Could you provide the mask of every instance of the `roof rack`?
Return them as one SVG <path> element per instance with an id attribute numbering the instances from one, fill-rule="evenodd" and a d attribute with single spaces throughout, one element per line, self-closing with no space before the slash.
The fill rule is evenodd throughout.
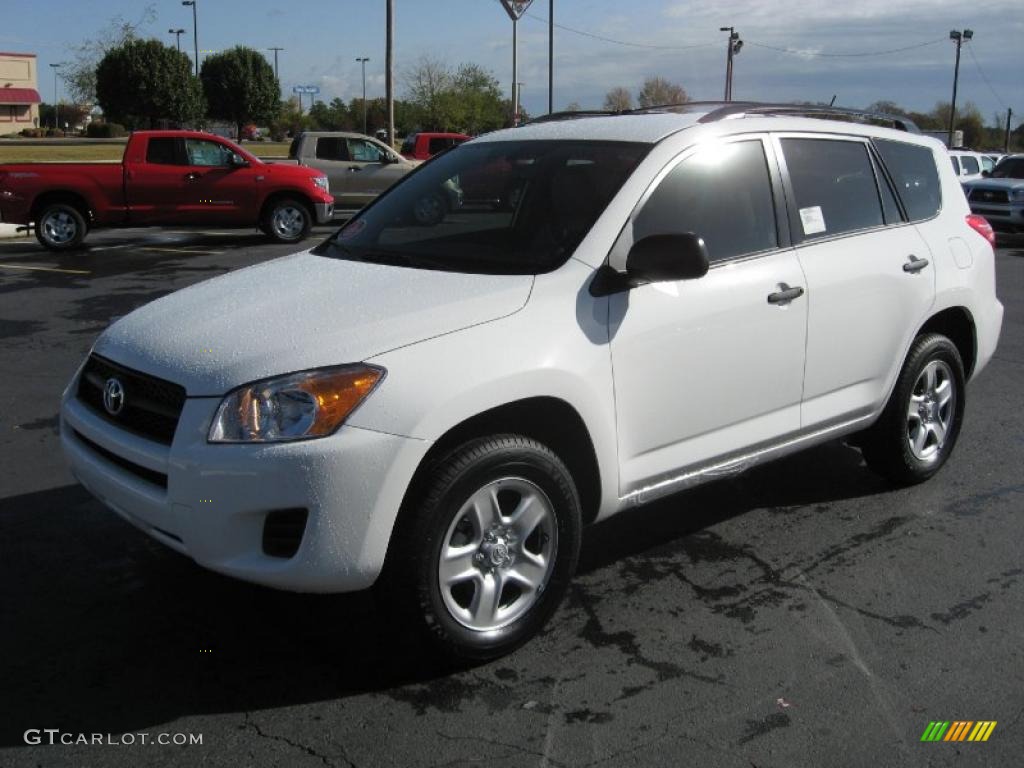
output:
<path id="1" fill-rule="evenodd" d="M 595 110 L 558 112 L 531 119 L 529 123 L 534 123 L 599 116 L 631 115 L 664 112 L 685 112 L 707 111 L 697 121 L 703 123 L 748 116 L 760 116 L 786 114 L 820 117 L 836 117 L 857 118 L 862 122 L 871 120 L 890 124 L 893 128 L 911 133 L 921 133 L 915 123 L 905 116 L 827 105 L 819 105 L 743 102 L 701 101 L 665 104 L 626 110 Z"/>

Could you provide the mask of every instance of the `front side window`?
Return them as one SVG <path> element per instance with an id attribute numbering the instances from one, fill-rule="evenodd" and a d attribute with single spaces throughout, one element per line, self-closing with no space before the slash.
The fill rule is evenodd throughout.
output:
<path id="1" fill-rule="evenodd" d="M 368 141 L 357 139 L 347 139 L 347 146 L 351 161 L 360 162 L 381 162 L 385 159 L 383 150 L 378 146 Z"/>
<path id="2" fill-rule="evenodd" d="M 229 166 L 233 153 L 228 147 L 217 142 L 198 139 L 185 139 L 186 154 L 188 159 L 188 164 L 194 166 L 221 167 Z"/>
<path id="3" fill-rule="evenodd" d="M 941 208 L 940 182 L 932 151 L 928 148 L 899 141 L 875 139 L 874 144 L 894 183 L 910 221 L 921 221 L 933 217 Z"/>
<path id="4" fill-rule="evenodd" d="M 991 172 L 995 165 L 995 161 L 991 157 L 983 155 L 980 159 L 983 171 L 987 171 Z"/>
<path id="5" fill-rule="evenodd" d="M 711 263 L 778 247 L 778 240 L 771 183 L 763 144 L 759 139 L 722 144 L 714 143 L 700 148 L 676 165 L 663 179 L 634 218 L 633 242 L 650 235 L 695 233 L 704 239 Z"/>
<path id="6" fill-rule="evenodd" d="M 980 173 L 980 167 L 977 158 L 966 155 L 961 158 L 961 162 L 966 173 L 971 175 Z"/>
<path id="7" fill-rule="evenodd" d="M 806 241 L 879 226 L 884 223 L 882 208 L 872 164 L 866 144 L 858 141 L 799 138 L 786 138 L 781 142 L 793 189 L 797 211 L 796 229 Z"/>
<path id="8" fill-rule="evenodd" d="M 651 146 L 646 144 L 569 140 L 547 141 L 522 140 L 461 145 L 406 176 L 351 220 L 336 235 L 313 252 L 327 257 L 384 263 L 397 266 L 469 273 L 534 274 L 554 270 L 568 259 Z"/>

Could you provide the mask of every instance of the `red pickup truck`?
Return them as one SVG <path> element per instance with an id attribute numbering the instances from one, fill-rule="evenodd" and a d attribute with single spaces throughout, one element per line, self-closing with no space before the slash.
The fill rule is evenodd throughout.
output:
<path id="1" fill-rule="evenodd" d="M 37 163 L 0 165 L 0 222 L 33 225 L 39 242 L 50 250 L 65 251 L 79 246 L 90 228 L 166 225 L 212 225 L 220 227 L 257 227 L 274 241 L 292 243 L 304 239 L 313 223 L 327 223 L 332 219 L 334 202 L 325 173 L 296 165 L 265 163 L 228 140 L 199 131 L 135 131 L 129 138 L 121 163 Z"/>

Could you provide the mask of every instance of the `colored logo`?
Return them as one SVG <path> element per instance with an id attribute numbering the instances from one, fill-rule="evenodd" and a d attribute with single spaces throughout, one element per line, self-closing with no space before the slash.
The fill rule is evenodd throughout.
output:
<path id="1" fill-rule="evenodd" d="M 975 742 L 988 741 L 998 721 L 931 721 L 920 738 L 921 742 L 934 742 L 938 741 L 959 742 L 968 741 Z"/>

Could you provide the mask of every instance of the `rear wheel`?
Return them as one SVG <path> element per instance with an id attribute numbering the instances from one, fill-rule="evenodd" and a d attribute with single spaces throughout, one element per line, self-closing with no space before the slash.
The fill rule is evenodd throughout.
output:
<path id="1" fill-rule="evenodd" d="M 912 346 L 889 401 L 880 419 L 862 438 L 862 451 L 868 467 L 898 484 L 914 484 L 928 479 L 938 471 L 952 452 L 960 431 L 965 403 L 965 378 L 962 361 L 956 346 L 946 337 L 939 334 L 928 334 L 918 338 Z"/>
<path id="2" fill-rule="evenodd" d="M 72 205 L 67 203 L 54 203 L 43 208 L 35 222 L 35 233 L 38 241 L 47 249 L 58 252 L 71 250 L 80 246 L 87 232 L 87 225 L 84 217 L 80 211 Z"/>
<path id="3" fill-rule="evenodd" d="M 271 203 L 268 207 L 261 223 L 261 230 L 274 241 L 282 243 L 295 243 L 304 239 L 309 233 L 312 226 L 312 217 L 308 208 L 302 201 L 292 198 L 282 198 Z"/>
<path id="4" fill-rule="evenodd" d="M 580 501 L 573 481 L 563 462 L 546 446 L 523 436 L 502 435 L 470 441 L 441 461 L 423 495 L 402 516 L 389 555 L 387 580 L 394 601 L 407 618 L 424 630 L 430 641 L 448 658 L 461 661 L 481 661 L 505 655 L 540 631 L 563 598 L 578 560 L 581 532 Z"/>

